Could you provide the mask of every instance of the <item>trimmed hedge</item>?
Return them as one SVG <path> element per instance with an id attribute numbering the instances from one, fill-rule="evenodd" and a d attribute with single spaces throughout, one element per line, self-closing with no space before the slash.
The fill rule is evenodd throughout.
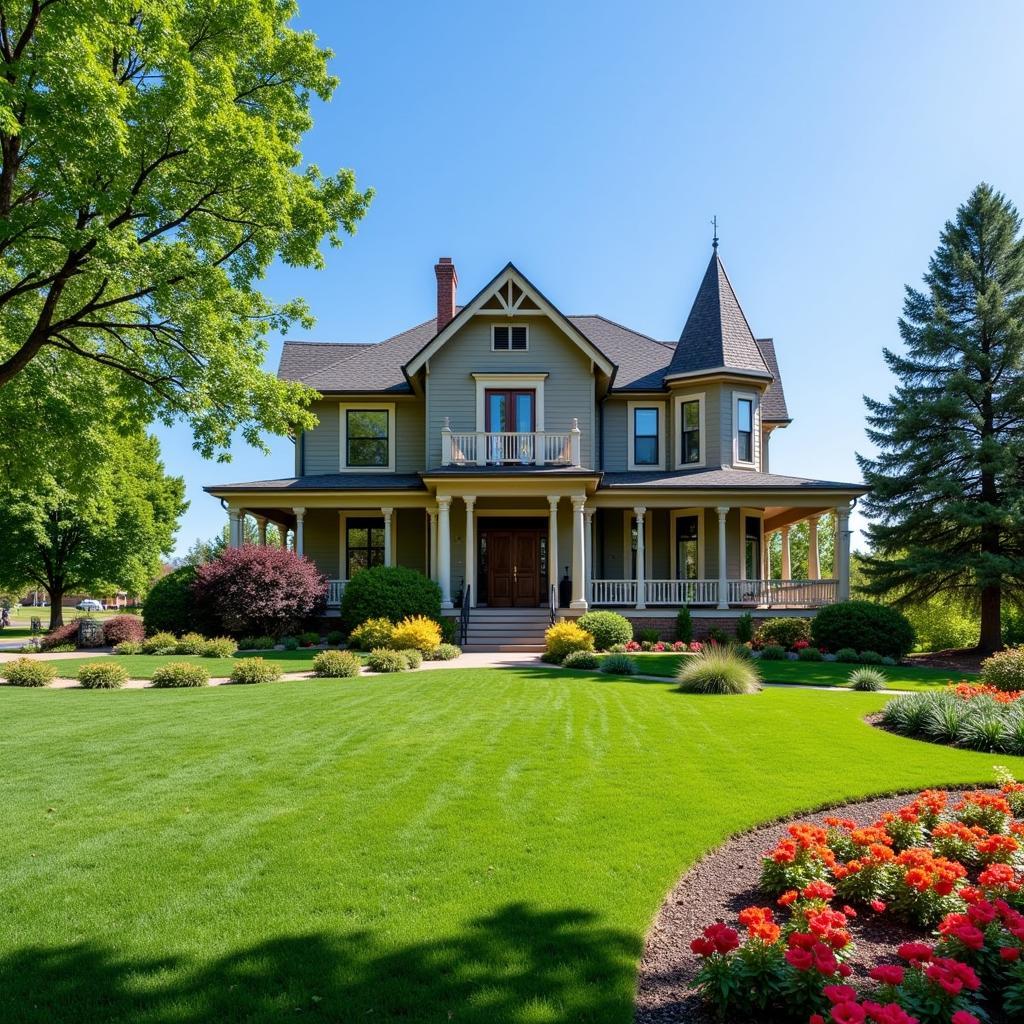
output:
<path id="1" fill-rule="evenodd" d="M 598 668 L 600 664 L 600 659 L 593 651 L 577 650 L 566 655 L 562 662 L 562 667 L 567 668 L 585 670 L 594 670 Z"/>
<path id="2" fill-rule="evenodd" d="M 362 666 L 361 658 L 349 651 L 327 650 L 315 655 L 313 662 L 313 675 L 322 678 L 339 678 L 354 677 L 360 674 Z"/>
<path id="3" fill-rule="evenodd" d="M 370 651 L 366 664 L 371 671 L 381 673 L 403 672 L 409 669 L 409 662 L 404 652 L 383 648 Z"/>
<path id="4" fill-rule="evenodd" d="M 197 613 L 192 589 L 197 570 L 192 566 L 183 566 L 154 583 L 143 603 L 142 616 L 146 633 L 150 634 L 161 632 L 182 633 L 199 628 L 200 624 Z"/>
<path id="5" fill-rule="evenodd" d="M 24 657 L 10 662 L 0 664 L 0 676 L 6 679 L 8 685 L 28 687 L 45 687 L 57 677 L 57 667 L 51 662 Z"/>
<path id="6" fill-rule="evenodd" d="M 625 617 L 618 613 L 600 610 L 586 613 L 576 620 L 578 625 L 593 636 L 596 649 L 604 652 L 617 644 L 624 644 L 633 639 L 633 627 Z"/>
<path id="7" fill-rule="evenodd" d="M 205 666 L 189 662 L 171 662 L 154 670 L 152 677 L 152 685 L 157 688 L 180 688 L 201 687 L 209 684 L 209 673 Z"/>
<path id="8" fill-rule="evenodd" d="M 402 566 L 376 566 L 359 571 L 346 583 L 340 609 L 343 628 L 349 633 L 367 619 L 384 618 L 396 622 L 408 616 L 422 615 L 437 620 L 441 614 L 441 594 L 439 586 L 423 574 Z"/>
<path id="9" fill-rule="evenodd" d="M 442 643 L 427 655 L 427 660 L 434 661 L 444 661 L 456 659 L 463 653 L 460 647 L 451 643 Z"/>
<path id="10" fill-rule="evenodd" d="M 791 650 L 798 641 L 811 641 L 811 626 L 807 618 L 800 617 L 778 617 L 765 620 L 757 629 L 753 638 L 755 646 L 762 647 L 773 645 L 780 646 L 787 650 Z"/>
<path id="11" fill-rule="evenodd" d="M 275 682 L 280 679 L 281 671 L 274 663 L 266 661 L 263 657 L 241 658 L 233 668 L 229 678 L 232 684 L 254 684 Z"/>
<path id="12" fill-rule="evenodd" d="M 869 651 L 899 659 L 903 658 L 914 648 L 915 632 L 909 620 L 895 608 L 867 601 L 854 600 L 823 607 L 812 621 L 811 632 L 816 645 L 834 651 L 849 647 L 861 652 Z"/>
<path id="13" fill-rule="evenodd" d="M 85 665 L 78 670 L 77 677 L 82 687 L 88 689 L 116 689 L 121 687 L 129 680 L 128 672 L 122 665 L 110 662 L 97 662 Z"/>

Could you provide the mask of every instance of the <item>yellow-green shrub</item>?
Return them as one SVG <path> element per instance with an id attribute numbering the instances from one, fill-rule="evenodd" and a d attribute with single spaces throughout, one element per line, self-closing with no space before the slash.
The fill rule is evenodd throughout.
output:
<path id="1" fill-rule="evenodd" d="M 388 618 L 372 618 L 363 622 L 353 630 L 349 638 L 349 645 L 357 649 L 367 651 L 391 646 L 395 626 Z"/>
<path id="2" fill-rule="evenodd" d="M 391 645 L 394 649 L 401 650 L 415 649 L 424 654 L 432 652 L 440 645 L 442 639 L 440 627 L 437 622 L 424 616 L 409 616 L 400 621 L 394 628 L 391 640 Z"/>
<path id="3" fill-rule="evenodd" d="M 545 633 L 546 655 L 548 660 L 560 663 L 570 652 L 579 650 L 594 651 L 594 639 L 592 635 L 573 622 L 562 620 L 547 629 Z"/>

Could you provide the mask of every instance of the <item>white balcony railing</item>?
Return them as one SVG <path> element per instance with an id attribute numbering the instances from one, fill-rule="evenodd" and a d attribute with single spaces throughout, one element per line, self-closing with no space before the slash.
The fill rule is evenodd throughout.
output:
<path id="1" fill-rule="evenodd" d="M 818 608 L 838 601 L 838 582 L 833 579 L 819 580 L 730 580 L 726 582 L 727 603 L 731 606 L 768 608 Z M 719 602 L 719 581 L 715 579 L 689 580 L 655 580 L 644 582 L 644 604 L 649 607 L 716 607 Z M 635 607 L 637 603 L 637 585 L 635 580 L 595 579 L 592 583 L 590 603 L 595 606 Z"/>
<path id="2" fill-rule="evenodd" d="M 728 581 L 728 603 L 733 604 L 774 607 L 815 608 L 835 603 L 838 597 L 838 581 L 834 579 L 813 580 L 754 580 Z"/>
<path id="3" fill-rule="evenodd" d="M 490 465 L 581 466 L 581 432 L 575 419 L 571 430 L 562 432 L 542 431 L 523 432 L 487 431 L 453 432 L 446 417 L 442 435 L 442 466 Z"/>
<path id="4" fill-rule="evenodd" d="M 335 608 L 340 606 L 343 592 L 346 584 L 345 580 L 328 580 L 328 591 L 326 603 L 329 608 Z"/>

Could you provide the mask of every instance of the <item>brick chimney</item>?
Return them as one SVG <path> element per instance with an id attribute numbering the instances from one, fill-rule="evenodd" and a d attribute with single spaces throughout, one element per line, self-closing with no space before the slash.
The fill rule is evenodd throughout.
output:
<path id="1" fill-rule="evenodd" d="M 439 334 L 454 318 L 456 310 L 456 295 L 458 279 L 456 269 L 450 257 L 441 257 L 434 267 L 437 281 L 437 330 Z"/>

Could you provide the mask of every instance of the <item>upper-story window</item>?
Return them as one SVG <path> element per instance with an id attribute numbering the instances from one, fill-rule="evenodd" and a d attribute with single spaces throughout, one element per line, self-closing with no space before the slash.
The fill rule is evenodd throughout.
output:
<path id="1" fill-rule="evenodd" d="M 754 398 L 745 396 L 737 396 L 735 400 L 735 421 L 736 425 L 735 438 L 736 447 L 735 452 L 736 461 L 740 463 L 753 464 L 754 460 Z"/>
<path id="2" fill-rule="evenodd" d="M 649 469 L 664 469 L 664 455 L 665 445 L 662 421 L 663 413 L 663 405 L 639 402 L 631 402 L 628 406 L 628 470 Z"/>
<path id="3" fill-rule="evenodd" d="M 700 417 L 700 403 L 698 399 L 683 400 L 680 406 L 680 463 L 684 465 L 701 463 Z"/>
<path id="4" fill-rule="evenodd" d="M 528 327 L 524 325 L 520 326 L 504 325 L 493 325 L 492 330 L 492 350 L 497 351 L 528 351 Z"/>
<path id="5" fill-rule="evenodd" d="M 372 405 L 363 406 L 344 402 L 340 407 L 341 458 L 339 467 L 343 470 L 365 470 L 394 471 L 395 454 L 394 405 Z"/>

